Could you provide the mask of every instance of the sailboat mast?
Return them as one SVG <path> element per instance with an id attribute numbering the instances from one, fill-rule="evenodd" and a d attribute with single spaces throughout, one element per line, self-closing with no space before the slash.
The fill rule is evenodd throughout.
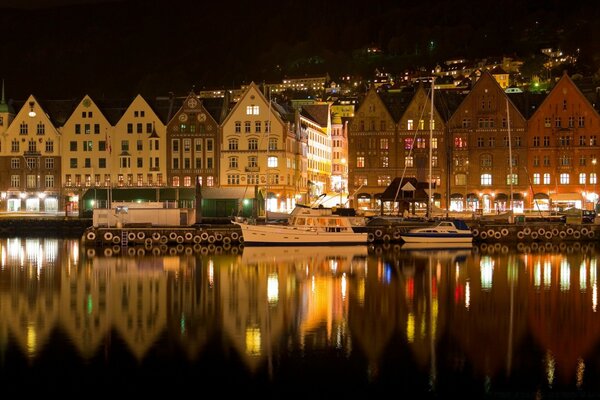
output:
<path id="1" fill-rule="evenodd" d="M 434 106 L 434 89 L 435 77 L 432 77 L 431 86 L 431 104 L 429 126 L 430 130 L 429 141 L 429 185 L 428 198 L 427 217 L 431 219 L 432 213 L 433 198 L 432 187 L 432 161 L 433 151 L 432 147 L 433 141 L 433 128 Z"/>
<path id="2" fill-rule="evenodd" d="M 506 99 L 507 127 L 508 133 L 509 155 L 509 165 L 510 187 L 510 211 L 513 212 L 513 172 L 512 168 L 513 164 L 512 151 L 512 144 L 511 135 L 510 120 L 509 107 L 508 96 Z"/>

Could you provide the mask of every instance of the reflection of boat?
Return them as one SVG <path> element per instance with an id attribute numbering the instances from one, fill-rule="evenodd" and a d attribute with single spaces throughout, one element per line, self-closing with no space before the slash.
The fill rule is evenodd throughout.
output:
<path id="1" fill-rule="evenodd" d="M 409 243 L 404 243 L 401 247 L 402 250 L 424 250 L 457 249 L 472 249 L 473 245 L 469 242 L 448 242 L 444 243 L 434 242 L 407 242 Z"/>
<path id="2" fill-rule="evenodd" d="M 312 259 L 316 258 L 325 259 L 344 258 L 349 259 L 368 256 L 368 248 L 365 246 L 359 246 L 354 245 L 350 246 L 256 246 L 244 247 L 242 254 L 242 264 L 261 262 L 283 262 Z"/>
<path id="3" fill-rule="evenodd" d="M 450 221 L 440 221 L 437 225 L 426 227 L 412 229 L 400 236 L 405 243 L 422 243 L 431 244 L 435 243 L 440 247 L 443 245 L 457 243 L 464 243 L 471 244 L 473 239 L 473 234 L 471 230 L 465 222 L 461 220 L 454 220 Z"/>
<path id="4" fill-rule="evenodd" d="M 241 265 L 291 265 L 296 267 L 301 275 L 320 273 L 354 273 L 364 269 L 368 255 L 368 247 L 359 245 L 345 246 L 339 246 L 254 246 L 244 247 L 241 260 Z"/>
<path id="5" fill-rule="evenodd" d="M 311 207 L 297 204 L 290 214 L 287 224 L 250 224 L 246 222 L 234 221 L 241 228 L 244 245 L 275 245 L 279 244 L 310 245 L 367 244 L 367 233 L 354 230 L 358 225 L 356 219 L 360 217 L 340 215 L 333 212 L 331 208 L 319 207 Z"/>

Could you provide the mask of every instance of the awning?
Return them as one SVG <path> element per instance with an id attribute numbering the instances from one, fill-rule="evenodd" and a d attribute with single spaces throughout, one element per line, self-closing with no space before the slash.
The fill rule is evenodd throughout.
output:
<path id="1" fill-rule="evenodd" d="M 535 199 L 544 200 L 548 200 L 549 198 L 548 194 L 539 192 L 537 193 L 535 193 L 533 198 Z"/>
<path id="2" fill-rule="evenodd" d="M 556 193 L 550 195 L 550 200 L 554 202 L 563 202 L 578 201 L 582 201 L 582 195 L 579 193 Z"/>
<path id="3" fill-rule="evenodd" d="M 463 194 L 459 193 L 452 193 L 450 196 L 451 199 L 461 199 L 463 198 Z"/>
<path id="4" fill-rule="evenodd" d="M 504 193 L 499 193 L 495 196 L 495 200 L 498 201 L 504 201 L 508 200 L 508 195 Z"/>

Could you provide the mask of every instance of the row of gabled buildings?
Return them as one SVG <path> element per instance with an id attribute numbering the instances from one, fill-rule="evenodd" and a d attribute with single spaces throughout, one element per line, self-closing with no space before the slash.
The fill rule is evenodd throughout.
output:
<path id="1" fill-rule="evenodd" d="M 193 207 L 195 186 L 217 190 L 216 197 L 238 199 L 238 210 L 220 210 L 226 216 L 243 208 L 243 199 L 255 199 L 262 209 L 289 211 L 296 202 L 310 203 L 323 194 L 330 194 L 329 204 L 347 204 L 362 209 L 381 209 L 381 195 L 397 177 L 415 178 L 419 182 L 431 182 L 433 203 L 441 209 L 492 212 L 538 208 L 568 207 L 591 208 L 597 201 L 597 161 L 600 124 L 598 111 L 566 73 L 548 94 L 506 93 L 491 73 L 485 70 L 468 93 L 430 89 L 431 85 L 421 84 L 415 90 L 379 91 L 373 86 L 362 98 L 351 117 L 341 105 L 324 102 L 304 103 L 295 108 L 275 101 L 253 82 L 234 101 L 230 97 L 202 98 L 192 91 L 186 96 L 148 100 L 139 94 L 132 101 L 120 102 L 94 99 L 89 96 L 69 101 L 40 101 L 33 95 L 21 102 L 6 103 L 3 89 L 0 105 L 0 210 L 57 213 L 106 207 L 116 200 L 173 201 L 182 207 Z M 401 197 L 410 197 L 410 186 L 398 191 Z"/>
<path id="2" fill-rule="evenodd" d="M 594 105 L 570 77 L 565 73 L 548 93 L 506 93 L 489 71 L 484 71 L 468 93 L 434 90 L 432 107 L 431 92 L 421 85 L 415 92 L 379 93 L 372 88 L 361 102 L 349 127 L 349 190 L 355 193 L 355 205 L 361 208 L 380 209 L 381 195 L 395 177 L 416 177 L 418 181 L 432 181 L 434 205 L 443 209 L 462 211 L 500 212 L 511 208 L 516 211 L 531 209 L 535 211 L 562 208 L 593 208 L 598 201 L 597 186 L 597 160 L 599 156 L 600 117 Z M 399 198 L 410 197 L 413 184 L 403 190 L 398 190 Z"/>
<path id="3" fill-rule="evenodd" d="M 68 213 L 108 206 L 117 201 L 174 201 L 181 207 L 194 207 L 195 187 L 238 190 L 221 191 L 217 196 L 242 200 L 260 197 L 262 206 L 280 210 L 290 209 L 298 201 L 308 202 L 314 197 L 335 187 L 339 191 L 346 188 L 346 132 L 340 118 L 331 118 L 331 104 L 308 104 L 296 110 L 266 98 L 258 86 L 253 83 L 246 87 L 239 99 L 233 102 L 227 94 L 220 98 L 201 98 L 193 91 L 183 98 L 170 97 L 149 101 L 139 94 L 130 102 L 97 100 L 86 95 L 81 99 L 69 101 L 40 101 L 32 95 L 24 101 L 10 104 L 5 101 L 4 87 L 0 107 L 0 209 L 12 212 Z M 230 215 L 232 210 L 221 210 L 221 214 Z"/>

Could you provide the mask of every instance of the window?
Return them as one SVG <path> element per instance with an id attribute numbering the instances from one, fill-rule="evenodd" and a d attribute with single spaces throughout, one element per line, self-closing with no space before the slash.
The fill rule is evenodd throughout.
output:
<path id="1" fill-rule="evenodd" d="M 77 158 L 70 158 L 70 164 L 69 162 L 70 168 L 77 168 Z"/>
<path id="2" fill-rule="evenodd" d="M 407 120 L 407 129 L 410 130 L 414 129 L 413 126 L 413 121 L 414 120 L 411 119 Z"/>
<path id="3" fill-rule="evenodd" d="M 69 146 L 70 151 L 77 151 L 77 142 L 75 141 L 70 141 Z"/>
<path id="4" fill-rule="evenodd" d="M 278 142 L 277 138 L 269 138 L 269 145 L 268 150 L 271 151 L 277 150 Z"/>
<path id="5" fill-rule="evenodd" d="M 377 183 L 378 186 L 389 186 L 391 182 L 391 177 L 388 175 L 384 175 L 382 176 L 378 176 Z"/>
<path id="6" fill-rule="evenodd" d="M 431 163 L 433 168 L 434 167 L 438 167 L 438 157 L 437 155 L 433 155 L 432 158 Z"/>
<path id="7" fill-rule="evenodd" d="M 235 133 L 241 133 L 241 121 L 235 121 L 235 127 L 234 129 Z"/>
<path id="8" fill-rule="evenodd" d="M 18 175 L 11 175 L 11 187 L 17 188 L 20 187 L 20 176 Z"/>
<path id="9" fill-rule="evenodd" d="M 20 159 L 18 158 L 11 158 L 11 169 L 19 169 L 20 167 Z"/>
<path id="10" fill-rule="evenodd" d="M 45 169 L 54 169 L 54 158 L 50 157 L 49 157 L 47 158 L 46 158 L 44 163 Z"/>
<path id="11" fill-rule="evenodd" d="M 545 117 L 544 122 L 544 127 L 548 127 L 547 128 L 551 127 L 551 118 L 549 117 Z"/>
<path id="12" fill-rule="evenodd" d="M 20 151 L 19 149 L 20 149 L 19 141 L 17 139 L 13 139 L 11 143 L 11 152 L 16 153 Z"/>
<path id="13" fill-rule="evenodd" d="M 245 133 L 251 133 L 251 122 L 249 121 L 245 121 L 244 124 L 244 129 Z"/>
<path id="14" fill-rule="evenodd" d="M 506 179 L 506 184 L 508 185 L 512 184 L 514 185 L 518 185 L 518 175 L 516 174 L 507 174 Z"/>
<path id="15" fill-rule="evenodd" d="M 228 144 L 228 149 L 231 150 L 238 150 L 238 143 L 239 143 L 237 139 L 229 139 Z"/>
<path id="16" fill-rule="evenodd" d="M 480 180 L 482 186 L 491 186 L 492 184 L 492 175 L 490 174 L 482 174 Z"/>
<path id="17" fill-rule="evenodd" d="M 254 168 L 258 166 L 257 156 L 249 156 L 248 159 L 248 166 L 252 168 Z"/>
<path id="18" fill-rule="evenodd" d="M 250 105 L 246 107 L 246 114 L 249 115 L 259 115 L 259 106 L 257 105 Z"/>
<path id="19" fill-rule="evenodd" d="M 387 156 L 382 156 L 381 159 L 381 167 L 384 168 L 388 168 L 389 166 L 389 157 Z"/>
<path id="20" fill-rule="evenodd" d="M 240 182 L 240 178 L 239 174 L 228 174 L 227 177 L 227 184 L 232 185 L 238 185 Z"/>
<path id="21" fill-rule="evenodd" d="M 547 167 L 551 165 L 550 161 L 550 157 L 546 155 L 544 155 L 543 158 L 543 164 L 546 168 Z"/>
<path id="22" fill-rule="evenodd" d="M 256 139 L 249 139 L 248 144 L 248 149 L 251 150 L 258 150 L 258 140 Z"/>
<path id="23" fill-rule="evenodd" d="M 255 131 L 256 133 L 260 133 L 262 129 L 262 125 L 261 121 L 255 121 Z"/>
<path id="24" fill-rule="evenodd" d="M 411 138 L 405 138 L 404 141 L 404 148 L 407 150 L 411 150 L 413 147 L 413 139 Z"/>
<path id="25" fill-rule="evenodd" d="M 454 182 L 455 180 L 455 185 L 460 186 L 464 186 L 467 184 L 466 175 L 467 174 L 456 174 L 455 177 Z"/>
<path id="26" fill-rule="evenodd" d="M 432 138 L 431 144 L 431 148 L 433 149 L 437 149 L 438 147 L 438 138 Z"/>
<path id="27" fill-rule="evenodd" d="M 185 176 L 184 179 L 184 187 L 190 187 L 191 185 L 191 177 L 189 176 Z"/>
<path id="28" fill-rule="evenodd" d="M 136 145 L 136 149 L 139 151 L 143 151 L 143 141 L 141 140 L 137 140 Z"/>
<path id="29" fill-rule="evenodd" d="M 187 139 L 183 139 L 183 150 L 185 153 L 189 153 L 191 150 L 191 139 L 185 138 Z M 139 150 L 141 150 L 140 148 Z"/>
<path id="30" fill-rule="evenodd" d="M 45 188 L 49 189 L 50 188 L 54 188 L 54 176 L 52 175 L 45 175 L 44 179 L 45 187 Z"/>
<path id="31" fill-rule="evenodd" d="M 560 184 L 569 184 L 570 178 L 570 177 L 569 173 L 561 173 L 560 176 L 559 180 Z"/>
<path id="32" fill-rule="evenodd" d="M 238 168 L 238 158 L 236 157 L 229 157 L 229 168 L 236 169 Z"/>
<path id="33" fill-rule="evenodd" d="M 548 136 L 544 136 L 543 139 L 543 146 L 545 147 L 549 147 L 550 145 L 550 137 Z"/>
<path id="34" fill-rule="evenodd" d="M 127 140 L 122 140 L 121 143 L 121 151 L 124 152 L 128 152 L 129 150 L 129 141 Z"/>
<path id="35" fill-rule="evenodd" d="M 560 117 L 556 117 L 555 120 L 555 127 L 560 128 L 561 126 L 561 119 Z"/>
<path id="36" fill-rule="evenodd" d="M 543 178 L 543 184 L 548 185 L 550 184 L 551 178 L 550 173 L 544 173 Z"/>
<path id="37" fill-rule="evenodd" d="M 533 139 L 533 146 L 535 147 L 539 147 L 540 145 L 540 137 L 538 136 L 534 136 Z"/>
<path id="38" fill-rule="evenodd" d="M 477 140 L 477 147 L 484 147 L 484 138 L 482 137 L 478 137 Z"/>
<path id="39" fill-rule="evenodd" d="M 45 125 L 41 122 L 37 124 L 36 131 L 37 135 L 44 135 L 45 133 Z"/>
<path id="40" fill-rule="evenodd" d="M 480 165 L 483 167 L 492 167 L 492 155 L 488 154 L 484 154 L 483 156 L 482 154 L 480 161 Z"/>
<path id="41" fill-rule="evenodd" d="M 388 150 L 389 148 L 389 140 L 386 138 L 381 138 L 380 141 L 380 149 L 383 150 Z"/>
<path id="42" fill-rule="evenodd" d="M 83 147 L 83 151 L 86 152 L 92 152 L 93 150 L 93 142 L 91 141 L 85 141 L 82 143 Z"/>
<path id="43" fill-rule="evenodd" d="M 585 155 L 581 155 L 579 161 L 579 165 L 581 166 L 585 166 L 586 164 L 586 159 Z"/>
<path id="44" fill-rule="evenodd" d="M 590 173 L 590 177 L 589 178 L 590 182 L 588 183 L 593 184 L 595 184 L 593 185 L 597 184 L 597 177 L 596 173 Z"/>
<path id="45" fill-rule="evenodd" d="M 414 166 L 414 161 L 413 156 L 406 156 L 405 159 L 405 166 L 409 168 Z"/>
<path id="46" fill-rule="evenodd" d="M 53 153 L 54 151 L 54 142 L 52 140 L 48 140 L 45 144 L 45 149 L 46 153 Z"/>
<path id="47" fill-rule="evenodd" d="M 179 176 L 173 176 L 172 183 L 172 184 L 174 187 L 178 187 L 180 184 L 180 180 Z"/>
<path id="48" fill-rule="evenodd" d="M 585 118 L 584 116 L 580 116 L 578 119 L 578 126 L 581 128 L 585 127 Z"/>
<path id="49" fill-rule="evenodd" d="M 197 153 L 201 153 L 202 151 L 202 140 L 200 139 L 195 139 L 194 142 L 194 151 Z"/>
<path id="50" fill-rule="evenodd" d="M 585 184 L 586 182 L 586 173 L 580 173 L 579 176 L 579 184 Z"/>
<path id="51" fill-rule="evenodd" d="M 533 156 L 532 163 L 534 167 L 540 166 L 539 165 L 539 156 Z"/>
<path id="52" fill-rule="evenodd" d="M 269 156 L 268 159 L 268 163 L 267 163 L 269 168 L 274 168 L 278 167 L 278 158 L 274 156 Z"/>
<path id="53" fill-rule="evenodd" d="M 365 158 L 362 156 L 360 156 L 356 158 L 357 163 L 356 166 L 358 168 L 364 168 L 365 166 Z"/>
<path id="54" fill-rule="evenodd" d="M 534 173 L 533 176 L 533 184 L 535 185 L 539 185 L 540 183 L 540 173 Z"/>

